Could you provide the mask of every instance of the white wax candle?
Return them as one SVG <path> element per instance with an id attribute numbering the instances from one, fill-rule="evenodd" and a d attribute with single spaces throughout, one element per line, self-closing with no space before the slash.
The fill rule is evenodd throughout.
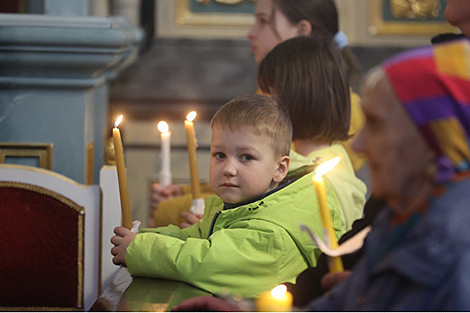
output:
<path id="1" fill-rule="evenodd" d="M 171 141 L 171 132 L 169 131 L 169 127 L 167 123 L 163 121 L 158 123 L 158 128 L 160 132 L 161 142 L 161 164 L 160 179 L 160 183 L 162 187 L 166 187 L 172 183 L 172 178 L 170 161 Z"/>

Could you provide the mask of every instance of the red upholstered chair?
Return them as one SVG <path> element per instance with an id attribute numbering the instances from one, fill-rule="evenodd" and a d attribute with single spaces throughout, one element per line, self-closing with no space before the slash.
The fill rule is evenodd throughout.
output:
<path id="1" fill-rule="evenodd" d="M 14 311 L 19 310 L 50 311 L 87 310 L 99 295 L 99 246 L 100 194 L 99 187 L 82 185 L 51 171 L 31 167 L 0 164 L 0 310 Z"/>

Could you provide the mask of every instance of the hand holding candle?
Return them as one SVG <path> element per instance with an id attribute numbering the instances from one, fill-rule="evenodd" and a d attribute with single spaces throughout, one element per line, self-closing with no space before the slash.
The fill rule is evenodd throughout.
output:
<path id="1" fill-rule="evenodd" d="M 321 164 L 316 168 L 312 177 L 312 182 L 316 190 L 318 199 L 321 218 L 325 237 L 325 241 L 329 243 L 330 248 L 334 250 L 338 248 L 338 245 L 333 226 L 330 213 L 328 207 L 327 197 L 323 177 L 321 177 L 332 169 L 339 163 L 340 159 L 338 156 L 334 158 Z M 331 272 L 341 272 L 344 270 L 342 262 L 341 257 L 332 257 L 329 266 Z"/>
<path id="2" fill-rule="evenodd" d="M 118 126 L 122 120 L 123 116 L 122 114 L 116 121 L 114 125 L 113 132 L 113 136 L 115 155 L 117 170 L 119 186 L 121 204 L 122 218 L 122 225 L 130 230 L 133 226 L 132 221 L 128 191 L 127 183 L 127 179 L 121 136 Z"/>
<path id="3" fill-rule="evenodd" d="M 264 292 L 256 299 L 256 310 L 259 312 L 290 312 L 292 308 L 293 297 L 291 293 L 287 291 L 287 287 L 284 285 L 279 285 L 270 291 Z"/>
<path id="4" fill-rule="evenodd" d="M 191 184 L 193 199 L 197 199 L 201 198 L 199 180 L 198 168 L 196 154 L 197 141 L 196 140 L 193 120 L 194 120 L 196 116 L 196 112 L 192 110 L 187 116 L 185 121 L 185 125 L 187 141 L 187 145 L 189 160 L 190 174 Z"/>
<path id="5" fill-rule="evenodd" d="M 161 142 L 161 164 L 160 179 L 160 183 L 162 187 L 166 187 L 172 183 L 172 179 L 170 163 L 170 148 L 171 132 L 169 131 L 169 127 L 167 123 L 163 121 L 160 121 L 157 127 L 160 132 Z"/>
<path id="6" fill-rule="evenodd" d="M 203 215 L 205 206 L 204 199 L 201 198 L 198 169 L 196 154 L 197 141 L 196 140 L 193 121 L 196 116 L 196 112 L 192 110 L 187 116 L 185 121 L 185 125 L 187 140 L 187 144 L 189 160 L 190 172 L 192 194 L 193 198 L 193 203 L 190 209 L 190 212 L 196 215 Z"/>

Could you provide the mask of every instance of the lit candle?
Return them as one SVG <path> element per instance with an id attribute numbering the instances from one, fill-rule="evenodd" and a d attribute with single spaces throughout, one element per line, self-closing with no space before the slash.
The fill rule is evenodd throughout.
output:
<path id="1" fill-rule="evenodd" d="M 279 285 L 270 291 L 264 292 L 256 299 L 256 308 L 258 312 L 290 312 L 292 308 L 293 297 L 291 293 L 287 291 L 287 287 L 284 285 Z"/>
<path id="2" fill-rule="evenodd" d="M 328 172 L 332 169 L 339 163 L 340 159 L 339 156 L 321 164 L 316 168 L 312 177 L 312 182 L 316 190 L 319 204 L 321 218 L 325 239 L 331 249 L 338 249 L 338 243 L 336 238 L 330 213 L 328 207 L 327 197 L 326 192 L 324 181 L 322 176 Z M 336 273 L 344 270 L 342 262 L 341 257 L 332 257 L 330 259 L 329 266 L 330 272 Z"/>
<path id="3" fill-rule="evenodd" d="M 169 127 L 167 123 L 163 121 L 160 121 L 157 127 L 160 132 L 161 144 L 161 166 L 160 179 L 160 183 L 162 187 L 166 187 L 172 183 L 172 178 L 170 166 L 170 150 L 171 132 L 169 131 Z"/>
<path id="4" fill-rule="evenodd" d="M 191 186 L 193 199 L 199 199 L 201 198 L 198 169 L 197 163 L 196 152 L 197 143 L 195 135 L 194 125 L 193 121 L 196 116 L 196 112 L 192 110 L 187 116 L 185 121 L 185 125 L 187 141 L 187 147 L 188 151 L 190 172 Z"/>
<path id="5" fill-rule="evenodd" d="M 114 125 L 113 132 L 113 136 L 115 155 L 117 170 L 119 187 L 121 204 L 122 218 L 122 225 L 130 230 L 133 226 L 132 221 L 128 191 L 126 171 L 124 159 L 123 148 L 122 144 L 121 135 L 118 126 L 122 120 L 123 116 L 122 114 L 116 121 Z"/>

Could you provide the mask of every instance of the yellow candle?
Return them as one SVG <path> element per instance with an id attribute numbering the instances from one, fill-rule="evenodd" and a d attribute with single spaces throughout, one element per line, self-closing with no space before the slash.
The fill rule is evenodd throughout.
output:
<path id="1" fill-rule="evenodd" d="M 187 147 L 188 151 L 190 172 L 191 184 L 193 199 L 197 199 L 201 198 L 199 179 L 198 168 L 196 154 L 197 141 L 196 140 L 193 120 L 196 116 L 196 112 L 192 110 L 187 116 L 185 121 L 185 125 L 187 141 Z"/>
<path id="2" fill-rule="evenodd" d="M 290 312 L 292 308 L 293 297 L 291 293 L 287 291 L 286 285 L 279 285 L 270 291 L 264 292 L 256 299 L 256 310 L 259 312 Z"/>
<path id="3" fill-rule="evenodd" d="M 118 127 L 123 117 L 122 114 L 116 121 L 114 125 L 113 132 L 113 136 L 115 155 L 117 170 L 119 187 L 121 204 L 122 218 L 122 225 L 130 230 L 132 227 L 132 220 L 130 206 L 128 191 L 126 171 L 124 159 L 123 148 L 122 144 L 121 135 Z"/>
<path id="4" fill-rule="evenodd" d="M 327 197 L 326 192 L 324 181 L 322 176 L 328 172 L 332 169 L 339 163 L 340 159 L 339 157 L 335 157 L 335 158 L 323 163 L 316 168 L 312 177 L 312 182 L 316 190 L 318 199 L 321 218 L 325 239 L 329 245 L 331 249 L 337 249 L 338 245 L 330 213 L 328 207 Z M 329 266 L 330 272 L 336 273 L 344 270 L 342 262 L 341 257 L 332 257 L 330 259 Z"/>

